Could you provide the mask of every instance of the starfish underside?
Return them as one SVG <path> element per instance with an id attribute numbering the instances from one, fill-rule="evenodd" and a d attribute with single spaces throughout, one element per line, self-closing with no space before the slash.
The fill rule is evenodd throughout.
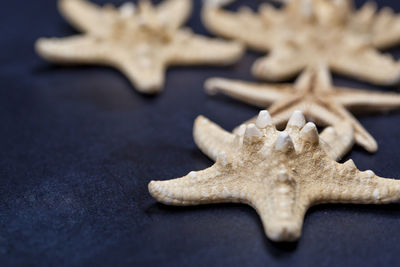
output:
<path id="1" fill-rule="evenodd" d="M 141 0 L 137 8 L 129 3 L 123 5 L 118 9 L 109 5 L 102 8 L 83 0 L 59 0 L 59 9 L 66 19 L 84 34 L 66 38 L 39 39 L 36 45 L 37 52 L 44 58 L 52 62 L 61 63 L 100 64 L 115 67 L 125 74 L 138 90 L 144 93 L 155 93 L 160 91 L 164 82 L 165 69 L 169 65 L 195 65 L 200 64 L 223 65 L 230 64 L 236 61 L 243 53 L 243 46 L 235 42 L 231 42 L 208 38 L 194 34 L 187 29 L 178 29 L 184 24 L 190 13 L 192 4 L 190 0 L 166 0 L 155 8 L 149 1 Z"/>
<path id="2" fill-rule="evenodd" d="M 381 54 L 376 48 L 389 47 L 400 42 L 400 16 L 396 16 L 387 8 L 376 14 L 376 7 L 371 4 L 367 4 L 359 11 L 353 10 L 351 1 L 316 0 L 312 1 L 291 0 L 283 8 L 277 9 L 270 5 L 262 4 L 257 14 L 247 8 L 240 9 L 237 13 L 226 11 L 215 5 L 208 5 L 203 11 L 203 20 L 206 26 L 213 32 L 222 36 L 242 41 L 249 47 L 262 52 L 270 52 L 270 54 L 256 61 L 252 70 L 253 74 L 259 78 L 278 81 L 293 77 L 307 67 L 316 65 L 321 62 L 329 66 L 332 71 L 379 85 L 390 85 L 398 83 L 400 79 L 400 63 L 395 61 L 390 55 Z"/>
<path id="3" fill-rule="evenodd" d="M 326 148 L 320 145 L 324 142 L 319 136 L 316 127 L 313 123 L 309 123 L 304 126 L 305 121 L 300 112 L 295 112 L 284 132 L 279 132 L 274 127 L 267 111 L 262 111 L 259 116 L 256 125 L 252 124 L 247 126 L 244 135 L 234 135 L 223 130 L 203 117 L 199 117 L 195 124 L 194 135 L 199 147 L 213 155 L 213 151 L 221 149 L 215 164 L 211 167 L 202 171 L 192 172 L 181 178 L 165 181 L 153 181 L 149 183 L 149 191 L 154 198 L 163 203 L 176 206 L 229 202 L 238 202 L 248 204 L 255 208 L 263 223 L 266 235 L 274 241 L 295 241 L 300 237 L 304 216 L 310 206 L 323 203 L 338 203 L 379 204 L 399 201 L 400 191 L 400 181 L 378 177 L 371 171 L 360 172 L 351 159 L 343 164 L 335 162 L 326 152 Z M 220 144 L 219 140 L 224 140 L 224 145 Z M 216 135 L 218 140 L 213 140 Z"/>
<path id="4" fill-rule="evenodd" d="M 289 120 L 291 113 L 295 110 L 299 110 L 303 111 L 307 118 L 322 126 L 330 125 L 334 125 L 338 123 L 347 123 L 354 128 L 356 142 L 370 152 L 375 152 L 378 147 L 375 140 L 346 108 L 352 111 L 385 111 L 400 107 L 400 95 L 395 93 L 386 93 L 352 89 L 348 88 L 338 88 L 333 86 L 330 75 L 326 67 L 319 65 L 318 67 L 307 69 L 298 79 L 294 85 L 286 84 L 258 84 L 240 81 L 218 78 L 213 78 L 206 81 L 205 85 L 208 92 L 213 94 L 221 92 L 237 99 L 256 106 L 265 108 L 269 106 L 269 111 L 274 120 L 275 124 L 280 126 Z M 254 118 L 247 123 L 254 122 Z"/>

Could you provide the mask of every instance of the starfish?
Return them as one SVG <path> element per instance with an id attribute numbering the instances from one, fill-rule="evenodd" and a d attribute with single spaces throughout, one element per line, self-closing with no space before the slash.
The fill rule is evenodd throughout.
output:
<path id="1" fill-rule="evenodd" d="M 203 117 L 196 119 L 194 137 L 200 148 L 214 150 L 222 146 L 218 141 L 223 140 L 223 146 L 214 166 L 201 171 L 192 172 L 181 178 L 164 181 L 151 181 L 148 186 L 150 194 L 158 201 L 165 204 L 181 206 L 227 202 L 239 202 L 252 206 L 260 216 L 267 236 L 274 241 L 295 241 L 300 237 L 304 217 L 308 208 L 314 205 L 325 203 L 335 203 L 380 204 L 400 201 L 400 181 L 378 177 L 370 170 L 362 172 L 357 169 L 352 160 L 341 164 L 332 159 L 321 144 L 323 140 L 318 134 L 315 124 L 309 123 L 304 125 L 305 121 L 299 112 L 294 113 L 284 132 L 277 132 L 267 111 L 261 111 L 256 124 L 247 125 L 243 135 L 234 135 L 223 130 Z"/>
<path id="2" fill-rule="evenodd" d="M 140 1 L 137 8 L 131 3 L 126 3 L 118 9 L 109 5 L 102 8 L 83 0 L 59 0 L 59 8 L 64 17 L 84 34 L 66 38 L 42 38 L 37 41 L 36 50 L 44 58 L 55 63 L 71 63 L 100 64 L 112 66 L 124 73 L 135 86 L 137 90 L 143 93 L 156 93 L 161 90 L 167 65 L 193 65 L 202 64 L 225 65 L 235 62 L 243 53 L 243 46 L 238 43 L 208 38 L 194 34 L 188 29 L 179 29 L 189 16 L 192 4 L 190 0 L 166 0 L 156 7 L 146 0 Z"/>
<path id="3" fill-rule="evenodd" d="M 343 24 L 343 21 L 347 21 L 350 29 L 354 34 L 364 34 L 366 37 L 371 39 L 373 46 L 379 49 L 384 49 L 392 47 L 400 43 L 400 16 L 394 13 L 393 9 L 389 7 L 383 7 L 379 12 L 376 3 L 368 1 L 358 10 L 354 8 L 354 0 L 312 0 L 308 2 L 312 4 L 316 10 L 320 10 L 320 14 L 323 15 L 329 14 L 328 17 L 322 18 L 323 19 L 336 20 L 339 24 Z M 275 2 L 287 3 L 292 0 L 275 0 Z"/>
<path id="4" fill-rule="evenodd" d="M 306 69 L 294 84 L 261 84 L 218 78 L 212 78 L 206 81 L 205 86 L 208 93 L 213 94 L 221 92 L 232 97 L 253 105 L 264 108 L 269 106 L 269 111 L 273 118 L 275 124 L 281 125 L 288 121 L 293 110 L 301 110 L 311 120 L 322 126 L 329 125 L 334 125 L 340 122 L 346 122 L 354 128 L 356 142 L 370 152 L 376 152 L 378 147 L 375 140 L 346 108 L 354 110 L 369 111 L 385 111 L 400 107 L 400 94 L 392 93 L 386 93 L 335 87 L 332 84 L 331 77 L 326 67 L 319 65 L 318 67 Z M 255 118 L 247 122 L 248 123 L 254 122 Z"/>
<path id="5" fill-rule="evenodd" d="M 380 49 L 386 49 L 394 46 L 400 44 L 400 16 L 394 13 L 393 9 L 389 7 L 383 7 L 378 13 L 376 4 L 372 2 L 366 2 L 360 10 L 356 11 L 353 10 L 353 14 L 349 13 L 350 24 L 354 32 L 369 35 L 374 46 Z"/>
<path id="6" fill-rule="evenodd" d="M 281 9 L 277 9 L 270 5 L 262 4 L 257 14 L 247 8 L 240 9 L 238 13 L 222 10 L 219 5 L 207 4 L 202 13 L 203 21 L 209 30 L 224 37 L 236 39 L 243 42 L 249 47 L 261 52 L 270 52 L 270 54 L 257 60 L 254 64 L 252 70 L 253 75 L 259 78 L 274 81 L 279 81 L 292 78 L 306 68 L 323 62 L 334 72 L 352 77 L 378 85 L 392 85 L 398 83 L 400 79 L 400 63 L 395 61 L 392 56 L 380 53 L 375 47 L 386 47 L 400 41 L 400 19 L 396 17 L 386 9 L 371 19 L 371 9 L 369 5 L 357 13 L 351 8 L 351 1 L 311 0 L 291 0 Z"/>

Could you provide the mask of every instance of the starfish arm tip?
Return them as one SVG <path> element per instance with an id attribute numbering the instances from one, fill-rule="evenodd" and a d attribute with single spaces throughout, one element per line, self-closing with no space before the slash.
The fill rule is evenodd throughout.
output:
<path id="1" fill-rule="evenodd" d="M 35 46 L 34 47 L 37 54 L 41 57 L 46 60 L 51 61 L 55 55 L 54 56 L 54 52 L 56 52 L 57 47 L 55 42 L 55 38 L 40 38 L 35 42 Z"/>
<path id="2" fill-rule="evenodd" d="M 153 180 L 149 182 L 148 186 L 148 190 L 151 196 L 158 201 L 160 200 L 160 195 L 157 189 L 157 181 L 156 181 Z"/>
<path id="3" fill-rule="evenodd" d="M 275 228 L 266 229 L 265 232 L 269 239 L 274 242 L 294 242 L 300 239 L 301 235 L 301 229 L 298 229 L 296 224 L 292 223 L 288 223 L 286 224 L 282 224 Z"/>
<path id="4" fill-rule="evenodd" d="M 163 91 L 163 87 L 162 84 L 140 84 L 136 82 L 136 89 L 141 93 L 150 95 L 157 94 Z"/>
<path id="5" fill-rule="evenodd" d="M 36 40 L 34 45 L 35 49 L 35 50 L 37 53 L 41 53 L 44 45 L 45 45 L 47 38 L 40 38 Z"/>
<path id="6" fill-rule="evenodd" d="M 365 140 L 365 138 L 360 136 L 356 134 L 355 136 L 356 142 L 357 143 L 360 145 L 370 153 L 372 154 L 377 152 L 378 150 L 378 145 L 376 141 L 373 137 L 368 138 L 368 140 Z"/>
<path id="7" fill-rule="evenodd" d="M 205 81 L 204 86 L 205 90 L 208 95 L 216 95 L 218 93 L 219 89 L 218 87 L 219 85 L 223 80 L 219 78 L 210 78 Z"/>
<path id="8" fill-rule="evenodd" d="M 151 181 L 148 185 L 148 190 L 151 196 L 157 201 L 164 204 L 171 205 L 181 205 L 182 203 L 175 196 L 174 191 L 170 192 L 170 190 L 168 190 L 168 185 L 169 181 Z"/>
<path id="9" fill-rule="evenodd" d="M 268 58 L 261 58 L 257 60 L 256 60 L 251 68 L 251 72 L 256 79 L 264 80 L 273 81 L 271 82 L 281 81 L 289 78 L 293 76 L 291 73 L 287 73 L 286 71 L 278 71 L 274 68 L 268 65 L 270 65 Z"/>

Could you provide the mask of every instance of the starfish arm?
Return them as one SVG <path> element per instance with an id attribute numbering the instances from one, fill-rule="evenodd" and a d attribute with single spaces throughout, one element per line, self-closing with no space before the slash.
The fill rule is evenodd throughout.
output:
<path id="1" fill-rule="evenodd" d="M 350 27 L 362 34 L 368 32 L 371 28 L 371 26 L 373 22 L 374 16 L 377 10 L 377 6 L 375 3 L 368 1 L 361 8 L 357 10 L 354 10 L 352 15 L 349 19 L 349 23 Z"/>
<path id="2" fill-rule="evenodd" d="M 335 90 L 332 96 L 335 102 L 339 103 L 348 108 L 360 110 L 365 111 L 365 110 L 376 111 L 385 111 L 393 109 L 400 107 L 400 94 L 392 93 L 375 92 L 371 91 L 360 90 L 352 89 L 340 88 Z"/>
<path id="3" fill-rule="evenodd" d="M 247 196 L 247 192 L 236 186 L 234 178 L 226 177 L 221 174 L 221 168 L 217 163 L 210 168 L 196 172 L 191 172 L 184 177 L 165 181 L 151 181 L 148 186 L 149 192 L 156 200 L 165 204 L 180 206 L 229 202 L 240 202 L 243 197 Z"/>
<path id="4" fill-rule="evenodd" d="M 229 155 L 235 146 L 233 146 L 236 136 L 224 130 L 216 124 L 210 121 L 202 116 L 200 116 L 195 120 L 193 132 L 195 142 L 201 151 L 214 161 L 216 161 L 218 156 L 222 153 Z"/>
<path id="5" fill-rule="evenodd" d="M 162 2 L 157 6 L 157 16 L 160 21 L 165 23 L 173 28 L 178 28 L 184 24 L 190 15 L 192 8 L 192 0 L 166 0 Z"/>
<path id="6" fill-rule="evenodd" d="M 205 83 L 205 87 L 207 92 L 212 95 L 220 92 L 225 94 L 231 97 L 259 107 L 266 107 L 274 102 L 285 98 L 291 95 L 294 92 L 290 86 L 280 85 L 264 85 L 253 83 L 227 79 L 219 78 L 210 78 Z"/>
<path id="7" fill-rule="evenodd" d="M 313 118 L 321 125 L 335 125 L 343 122 L 348 123 L 353 126 L 355 134 L 355 139 L 356 143 L 362 146 L 368 151 L 372 153 L 377 151 L 377 144 L 375 140 L 355 118 L 344 108 L 340 105 L 335 104 L 331 104 L 328 106 L 323 106 L 317 103 L 313 103 L 313 104 L 309 106 L 308 112 L 309 116 Z"/>
<path id="8" fill-rule="evenodd" d="M 254 64 L 252 68 L 252 74 L 256 77 L 260 79 L 264 79 L 274 81 L 280 81 L 292 78 L 294 77 L 304 69 L 305 69 L 308 64 L 306 59 L 299 53 L 289 48 L 285 47 L 280 47 L 272 50 L 268 56 L 258 59 Z"/>
<path id="9" fill-rule="evenodd" d="M 376 16 L 372 27 L 373 29 L 372 35 L 372 39 L 374 46 L 380 49 L 386 49 L 398 44 L 400 41 L 400 19 L 399 15 L 395 14 L 392 9 L 388 7 L 384 7 Z"/>
<path id="10" fill-rule="evenodd" d="M 354 144 L 354 129 L 350 124 L 346 123 L 340 123 L 333 126 L 328 127 L 322 131 L 320 135 L 321 145 L 330 158 L 336 161 L 338 161 L 350 151 Z"/>
<path id="11" fill-rule="evenodd" d="M 100 7 L 88 1 L 84 0 L 59 0 L 59 9 L 63 16 L 75 27 L 79 30 L 83 32 L 96 32 L 103 28 L 105 24 L 109 23 L 110 17 L 105 16 L 104 10 Z"/>
<path id="12" fill-rule="evenodd" d="M 243 10 L 236 13 L 222 10 L 221 8 L 211 7 L 204 7 L 202 13 L 202 20 L 206 27 L 212 32 L 226 38 L 238 40 L 244 43 L 253 49 L 263 52 L 267 52 L 270 48 L 272 39 L 269 32 L 268 27 L 263 21 L 260 16 L 256 15 L 249 11 Z"/>
<path id="13" fill-rule="evenodd" d="M 244 49 L 240 43 L 209 38 L 197 35 L 187 32 L 182 32 L 182 30 L 177 38 L 176 45 L 172 50 L 172 46 L 169 56 L 169 63 L 174 64 L 191 64 L 189 65 L 198 64 L 227 65 L 234 63 L 243 55 Z"/>
<path id="14" fill-rule="evenodd" d="M 331 57 L 329 61 L 330 68 L 335 72 L 342 74 L 347 75 L 378 85 L 390 85 L 397 84 L 400 80 L 400 64 L 394 60 L 392 56 L 388 55 L 383 55 L 371 46 L 356 49 L 344 48 L 342 52 Z"/>
<path id="15" fill-rule="evenodd" d="M 298 240 L 300 238 L 305 214 L 308 208 L 308 201 L 304 199 L 297 199 L 293 201 L 281 199 L 279 192 L 275 192 L 274 198 L 277 201 L 271 203 L 271 198 L 266 197 L 262 190 L 257 190 L 251 198 L 250 205 L 256 210 L 260 217 L 263 224 L 264 230 L 268 238 L 276 242 L 289 242 Z"/>
<path id="16" fill-rule="evenodd" d="M 385 7 L 377 13 L 377 5 L 371 2 L 367 2 L 362 8 L 357 11 L 351 19 L 350 22 L 350 26 L 361 33 L 370 32 L 372 39 L 373 45 L 379 49 L 385 49 L 395 45 L 400 42 L 400 17 L 394 13 L 393 8 Z"/>
<path id="17" fill-rule="evenodd" d="M 82 36 L 76 36 L 64 38 L 41 38 L 36 42 L 35 47 L 36 50 L 39 55 L 49 61 L 57 63 L 79 63 L 84 64 L 101 63 L 103 64 L 107 62 L 107 53 L 108 49 L 105 45 L 94 38 L 93 37 L 81 35 Z"/>
<path id="18" fill-rule="evenodd" d="M 344 203 L 367 204 L 379 204 L 400 202 L 400 180 L 383 178 L 376 175 L 370 170 L 361 172 L 357 169 L 352 160 L 350 160 L 343 164 L 340 164 L 336 169 L 336 173 L 333 173 L 330 180 L 324 182 L 321 186 L 324 186 L 320 190 L 321 193 L 319 203 Z"/>
<path id="19" fill-rule="evenodd" d="M 124 73 L 131 82 L 136 88 L 139 92 L 147 94 L 152 94 L 159 93 L 162 89 L 165 79 L 165 65 L 162 59 L 154 58 L 138 58 L 134 59 L 125 56 L 121 53 L 121 57 L 112 58 L 112 65 Z"/>

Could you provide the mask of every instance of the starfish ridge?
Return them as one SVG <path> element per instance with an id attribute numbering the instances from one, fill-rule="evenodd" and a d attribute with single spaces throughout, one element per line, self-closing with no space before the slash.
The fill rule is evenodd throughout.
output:
<path id="1" fill-rule="evenodd" d="M 187 29 L 179 29 L 190 14 L 192 4 L 190 0 L 166 0 L 156 7 L 146 0 L 141 0 L 137 8 L 131 3 L 127 3 L 121 6 L 119 10 L 109 5 L 102 8 L 83 0 L 59 0 L 59 8 L 64 17 L 84 34 L 66 38 L 40 38 L 36 44 L 36 50 L 45 59 L 58 63 L 78 63 L 110 65 L 122 71 L 141 93 L 155 93 L 160 91 L 164 82 L 165 68 L 169 65 L 186 65 L 207 64 L 224 65 L 234 63 L 243 53 L 243 46 L 237 43 L 208 38 L 194 34 Z"/>
<path id="2" fill-rule="evenodd" d="M 227 202 L 240 202 L 250 205 L 255 208 L 263 223 L 266 235 L 273 241 L 295 241 L 300 237 L 304 217 L 307 210 L 310 206 L 322 203 L 339 203 L 380 204 L 400 201 L 400 181 L 391 179 L 380 178 L 371 171 L 359 171 L 351 159 L 343 164 L 337 163 L 326 153 L 326 149 L 321 145 L 323 139 L 319 137 L 316 127 L 312 122 L 304 125 L 305 121 L 300 112 L 295 112 L 283 133 L 276 130 L 267 111 L 262 111 L 259 116 L 256 125 L 252 124 L 247 126 L 241 134 L 235 135 L 223 130 L 203 117 L 198 118 L 195 124 L 194 137 L 200 148 L 210 151 L 215 150 L 214 144 L 220 140 L 225 140 L 225 149 L 219 153 L 216 163 L 211 167 L 202 171 L 192 172 L 181 178 L 165 181 L 153 181 L 149 183 L 149 190 L 152 196 L 159 201 L 166 204 L 179 206 Z M 219 136 L 217 140 L 213 140 L 215 136 Z"/>
<path id="3" fill-rule="evenodd" d="M 286 3 L 282 9 L 277 9 L 270 5 L 262 5 L 257 14 L 247 8 L 243 8 L 236 13 L 225 11 L 217 5 L 207 5 L 203 12 L 203 21 L 208 28 L 217 34 L 242 41 L 249 47 L 262 52 L 270 52 L 270 54 L 256 61 L 253 66 L 252 71 L 253 75 L 259 78 L 278 81 L 294 77 L 304 69 L 322 62 L 334 72 L 356 78 L 379 85 L 390 85 L 398 83 L 400 79 L 400 63 L 394 60 L 392 56 L 380 53 L 375 47 L 388 47 L 400 41 L 400 18 L 395 17 L 388 9 L 384 9 L 375 17 L 375 11 L 369 4 L 358 12 L 353 11 L 350 1 L 313 0 L 291 0 Z M 376 32 L 383 32 L 386 34 L 380 34 Z"/>
<path id="4" fill-rule="evenodd" d="M 258 84 L 233 80 L 218 78 L 213 78 L 206 81 L 205 86 L 208 92 L 212 94 L 221 92 L 235 98 L 260 107 L 265 107 L 269 106 L 269 111 L 273 118 L 275 124 L 280 125 L 288 121 L 291 114 L 294 110 L 301 110 L 311 120 L 322 126 L 329 125 L 334 125 L 340 122 L 347 122 L 354 128 L 356 142 L 370 152 L 375 152 L 378 147 L 375 140 L 346 108 L 353 110 L 372 111 L 385 111 L 400 107 L 400 95 L 395 93 L 386 93 L 334 87 L 332 84 L 331 77 L 326 67 L 320 65 L 316 67 L 307 69 L 298 79 L 294 85 L 286 84 Z M 249 122 L 254 122 L 254 118 Z"/>

